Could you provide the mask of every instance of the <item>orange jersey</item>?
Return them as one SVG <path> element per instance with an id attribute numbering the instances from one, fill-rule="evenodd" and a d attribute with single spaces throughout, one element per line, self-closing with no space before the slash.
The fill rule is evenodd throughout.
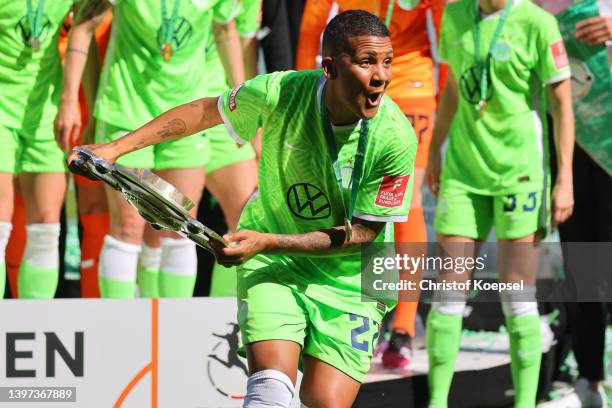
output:
<path id="1" fill-rule="evenodd" d="M 436 93 L 434 75 L 434 66 L 431 43 L 437 41 L 442 14 L 446 0 L 422 0 L 412 9 L 402 9 L 401 1 L 395 0 L 389 29 L 394 50 L 393 71 L 393 78 L 387 93 L 395 100 L 410 98 L 434 97 Z M 302 21 L 296 59 L 296 69 L 312 69 L 316 67 L 316 56 L 319 52 L 321 35 L 325 27 L 334 0 L 308 0 L 306 4 Z M 359 9 L 367 10 L 385 20 L 390 0 L 337 0 L 340 10 Z M 428 14 L 430 14 L 430 24 L 428 24 Z"/>

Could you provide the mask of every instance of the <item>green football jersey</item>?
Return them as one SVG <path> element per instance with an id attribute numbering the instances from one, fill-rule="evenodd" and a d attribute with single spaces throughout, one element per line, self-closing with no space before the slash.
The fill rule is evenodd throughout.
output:
<path id="1" fill-rule="evenodd" d="M 300 234 L 343 225 L 345 212 L 327 145 L 320 112 L 321 95 L 325 81 L 321 71 L 288 71 L 258 76 L 242 85 L 227 91 L 219 99 L 219 110 L 229 131 L 237 141 L 243 143 L 252 139 L 259 127 L 263 128 L 262 152 L 259 164 L 259 193 L 247 205 L 242 215 L 239 228 L 279 234 Z M 376 242 L 391 241 L 392 222 L 406 220 L 411 199 L 413 166 L 416 153 L 417 141 L 413 130 L 404 115 L 391 99 L 385 96 L 376 116 L 371 120 L 363 165 L 363 173 L 353 216 L 367 220 L 388 223 L 377 237 Z M 314 257 L 300 256 L 281 256 L 265 257 L 283 265 L 286 271 L 279 275 L 278 279 L 304 288 L 306 294 L 346 311 L 379 319 L 384 311 L 379 310 L 373 302 L 361 303 L 360 298 L 360 253 L 355 254 Z M 342 192 L 346 203 L 350 202 L 350 186 L 360 128 L 360 123 L 334 128 L 334 138 L 339 149 L 338 158 L 342 175 Z"/>
<path id="2" fill-rule="evenodd" d="M 202 97 L 211 78 L 206 70 L 205 61 L 205 48 L 212 33 L 212 19 L 223 21 L 230 20 L 236 7 L 235 0 L 165 0 L 168 15 L 172 15 L 175 2 L 180 1 L 172 39 L 172 57 L 166 62 L 162 56 L 162 0 L 118 0 L 113 7 L 113 26 L 99 86 L 95 114 L 96 118 L 110 124 L 133 130 L 173 107 Z"/>
<path id="3" fill-rule="evenodd" d="M 228 88 L 224 69 L 217 50 L 214 36 L 210 36 L 206 49 L 206 70 L 209 81 L 206 96 L 218 96 Z M 243 38 L 248 38 L 254 36 L 259 28 L 260 24 L 260 20 L 259 16 L 261 8 L 261 0 L 242 0 L 237 10 L 237 13 L 234 19 L 239 36 Z"/>
<path id="4" fill-rule="evenodd" d="M 0 88 L 0 124 L 16 129 L 26 129 L 31 130 L 52 123 L 55 117 L 62 87 L 62 69 L 58 46 L 58 41 L 62 25 L 73 4 L 74 0 L 57 0 L 44 2 L 39 23 L 41 29 L 39 38 L 40 48 L 36 52 L 31 44 L 32 40 L 32 30 L 30 26 L 27 11 L 26 0 L 0 0 Z M 39 0 L 32 0 L 33 11 L 38 10 Z"/>
<path id="5" fill-rule="evenodd" d="M 478 107 L 480 96 L 480 78 L 475 61 L 474 30 L 477 14 L 477 0 L 461 0 L 447 6 L 443 17 L 440 44 L 440 58 L 449 64 L 458 83 L 459 93 L 457 110 L 451 127 L 448 148 L 442 172 L 442 182 L 450 187 L 455 186 L 477 194 L 498 195 L 541 190 L 546 179 L 547 167 L 546 144 L 537 110 L 543 111 L 545 85 L 570 78 L 570 70 L 561 35 L 555 18 L 528 0 L 514 0 L 499 39 L 491 54 L 489 88 L 486 96 L 487 102 L 485 114 L 481 116 Z M 489 49 L 501 12 L 480 18 L 480 56 L 483 61 Z"/>
<path id="6" fill-rule="evenodd" d="M 241 3 L 239 12 L 235 19 L 236 28 L 241 38 L 249 38 L 255 36 L 260 27 L 261 21 L 261 6 L 262 0 L 242 0 Z"/>

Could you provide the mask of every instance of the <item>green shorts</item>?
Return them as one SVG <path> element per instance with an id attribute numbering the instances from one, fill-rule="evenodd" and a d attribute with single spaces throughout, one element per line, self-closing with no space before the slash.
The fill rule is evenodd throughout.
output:
<path id="1" fill-rule="evenodd" d="M 65 155 L 57 144 L 54 136 L 53 125 L 49 124 L 32 130 L 19 130 L 0 125 L 0 172 L 17 174 L 22 172 L 29 173 L 64 173 L 67 169 L 65 163 Z"/>
<path id="2" fill-rule="evenodd" d="M 277 262 L 266 262 L 266 258 L 259 256 L 238 267 L 238 319 L 244 344 L 267 340 L 288 340 L 299 344 L 302 348 L 302 354 L 311 356 L 331 365 L 359 382 L 363 382 L 369 369 L 374 347 L 379 335 L 379 322 L 369 318 L 345 312 L 309 297 L 304 293 L 304 289 L 293 285 L 281 284 L 276 277 L 279 273 L 292 273 Z"/>
<path id="3" fill-rule="evenodd" d="M 200 133 L 187 137 L 168 141 L 133 152 L 119 158 L 116 163 L 128 168 L 143 168 L 159 170 L 172 169 L 197 168 L 206 165 L 210 156 L 210 150 L 208 141 L 204 134 Z M 131 131 L 102 121 L 98 120 L 96 124 L 95 137 L 97 143 L 107 143 L 122 137 Z"/>
<path id="4" fill-rule="evenodd" d="M 486 240 L 492 227 L 495 226 L 497 239 L 516 239 L 528 236 L 547 227 L 549 218 L 548 203 L 548 194 L 542 190 L 531 192 L 494 196 L 479 195 L 455 187 L 446 189 L 442 186 L 437 205 L 435 219 L 435 230 L 440 234 L 466 237 L 481 240 Z"/>
<path id="5" fill-rule="evenodd" d="M 244 161 L 255 159 L 255 151 L 250 143 L 240 146 L 236 141 L 232 139 L 224 125 L 222 124 L 205 131 L 204 133 L 209 141 L 209 145 L 211 150 L 211 155 L 206 168 L 206 173 L 211 173 L 224 167 L 229 166 Z"/>

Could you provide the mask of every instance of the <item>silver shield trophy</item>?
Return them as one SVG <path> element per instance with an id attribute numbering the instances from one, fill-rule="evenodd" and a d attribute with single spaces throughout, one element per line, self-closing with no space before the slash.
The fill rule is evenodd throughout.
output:
<path id="1" fill-rule="evenodd" d="M 119 165 L 106 162 L 87 149 L 80 147 L 76 147 L 72 150 L 78 153 L 78 159 L 73 161 L 70 165 L 71 171 L 91 179 L 99 179 L 121 193 L 124 197 L 153 228 L 170 230 L 188 238 L 203 248 L 211 252 L 218 259 L 223 257 L 222 249 L 227 246 L 227 242 L 219 235 L 188 214 L 188 212 L 194 205 L 191 200 L 170 184 L 148 170 L 142 169 L 127 169 Z"/>

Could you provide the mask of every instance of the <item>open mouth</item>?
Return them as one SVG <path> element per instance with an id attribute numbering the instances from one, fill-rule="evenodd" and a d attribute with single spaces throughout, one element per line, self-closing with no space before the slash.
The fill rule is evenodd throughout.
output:
<path id="1" fill-rule="evenodd" d="M 382 99 L 383 93 L 384 92 L 375 92 L 373 93 L 368 93 L 366 97 L 368 107 L 375 107 L 379 105 Z"/>

